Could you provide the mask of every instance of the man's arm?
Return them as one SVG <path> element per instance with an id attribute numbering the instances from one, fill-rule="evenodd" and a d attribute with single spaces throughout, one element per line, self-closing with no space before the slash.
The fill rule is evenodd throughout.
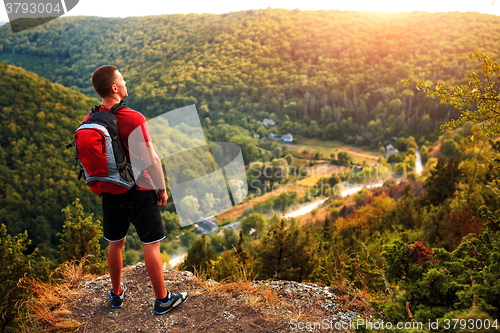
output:
<path id="1" fill-rule="evenodd" d="M 159 205 L 160 207 L 164 207 L 166 204 L 168 199 L 168 195 L 166 193 L 166 189 L 161 162 L 153 146 L 151 141 L 147 141 L 146 144 L 147 151 L 151 165 L 147 169 L 151 177 L 153 182 L 158 189 Z"/>

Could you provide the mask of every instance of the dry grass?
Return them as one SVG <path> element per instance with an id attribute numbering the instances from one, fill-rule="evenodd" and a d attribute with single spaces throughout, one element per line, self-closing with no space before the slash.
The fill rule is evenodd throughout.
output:
<path id="1" fill-rule="evenodd" d="M 338 283 L 335 287 L 339 289 L 339 301 L 342 306 L 340 307 L 342 311 L 351 311 L 360 312 L 365 311 L 368 307 L 368 303 L 372 298 L 370 294 L 367 290 L 357 288 L 351 283 L 345 280 Z"/>
<path id="2" fill-rule="evenodd" d="M 27 277 L 19 281 L 19 287 L 26 289 L 31 296 L 20 304 L 20 311 L 24 312 L 20 320 L 22 324 L 22 332 L 76 332 L 82 324 L 76 321 L 67 318 L 70 312 L 65 305 L 67 300 L 75 296 L 77 292 L 71 289 L 74 283 L 85 276 L 84 271 L 85 260 L 79 262 L 72 262 L 64 264 L 53 272 L 48 283 L 32 277 Z"/>
<path id="3" fill-rule="evenodd" d="M 53 275 L 58 275 L 62 277 L 58 280 L 63 281 L 63 282 L 72 286 L 74 282 L 75 282 L 89 275 L 84 272 L 84 266 L 88 263 L 84 258 L 80 261 L 66 262 L 63 264 L 53 272 Z"/>
<path id="4" fill-rule="evenodd" d="M 255 275 L 252 270 L 249 270 L 245 267 L 241 267 L 235 274 L 219 283 L 200 283 L 202 289 L 209 295 L 219 294 L 235 297 L 240 296 L 243 303 L 247 306 L 253 308 L 261 308 L 262 306 L 275 307 L 280 305 L 281 303 L 277 293 L 271 286 L 257 286 L 251 283 L 255 279 Z M 200 272 L 194 272 L 199 281 L 206 276 Z"/>
<path id="5" fill-rule="evenodd" d="M 315 176 L 311 176 L 298 181 L 298 185 L 301 186 L 313 186 L 324 176 L 318 175 L 313 175 Z"/>
<path id="6" fill-rule="evenodd" d="M 244 303 L 248 306 L 252 308 L 259 308 L 263 306 L 276 307 L 280 306 L 281 302 L 276 291 L 270 287 L 266 286 L 261 286 L 254 290 L 249 292 L 243 296 Z"/>
<path id="7" fill-rule="evenodd" d="M 233 207 L 233 208 L 222 213 L 217 216 L 218 221 L 221 221 L 226 218 L 238 218 L 242 215 L 244 210 L 266 200 L 273 196 L 277 196 L 285 192 L 283 188 L 278 188 L 271 192 L 268 192 L 260 196 L 258 196 L 248 201 L 245 201 Z M 297 186 L 291 186 L 286 189 L 287 193 L 296 192 Z M 299 187 L 298 195 L 303 196 L 306 192 L 308 188 L 303 188 Z"/>
<path id="8" fill-rule="evenodd" d="M 276 307 L 282 304 L 276 291 L 271 286 L 256 286 L 248 281 L 241 281 L 239 282 L 225 283 L 211 284 L 207 284 L 207 291 L 209 294 L 213 293 L 230 295 L 237 298 L 240 295 L 243 304 L 251 308 L 262 308 L 263 306 L 270 307 Z"/>
<path id="9" fill-rule="evenodd" d="M 311 159 L 314 154 L 318 152 L 323 154 L 323 158 L 328 159 L 332 153 L 338 154 L 338 152 L 348 152 L 356 163 L 361 163 L 365 160 L 369 166 L 377 163 L 378 158 L 381 154 L 377 151 L 373 150 L 368 150 L 352 146 L 345 145 L 341 142 L 335 141 L 327 141 L 316 139 L 305 139 L 307 140 L 302 140 L 300 144 L 295 144 L 279 143 L 282 147 L 286 147 L 288 150 L 293 151 L 295 155 L 299 157 L 302 156 Z M 302 154 L 303 150 L 308 150 L 307 154 Z"/>

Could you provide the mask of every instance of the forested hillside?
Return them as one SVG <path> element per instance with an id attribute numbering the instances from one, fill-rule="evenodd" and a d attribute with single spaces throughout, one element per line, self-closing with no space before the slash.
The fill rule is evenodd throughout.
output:
<path id="1" fill-rule="evenodd" d="M 100 198 L 88 190 L 83 180 L 77 180 L 79 169 L 74 167 L 74 151 L 66 150 L 65 145 L 73 140 L 75 130 L 81 120 L 98 101 L 17 67 L 0 63 L 0 183 L 0 225 L 5 224 L 10 234 L 17 234 L 27 230 L 33 246 L 38 246 L 44 255 L 50 255 L 50 250 L 57 242 L 55 233 L 61 231 L 64 218 L 61 210 L 79 197 L 87 210 L 100 214 Z"/>
<path id="2" fill-rule="evenodd" d="M 19 65 L 64 85 L 92 95 L 91 74 L 97 66 L 110 63 L 120 67 L 128 84 L 130 95 L 129 104 L 150 116 L 196 102 L 202 117 L 210 117 L 213 124 L 222 119 L 227 123 L 240 125 L 255 132 L 260 125 L 256 121 L 268 117 L 275 119 L 281 133 L 342 140 L 347 143 L 371 145 L 375 148 L 382 146 L 389 137 L 407 134 L 430 134 L 441 123 L 457 115 L 450 106 L 440 105 L 423 94 L 416 94 L 400 82 L 405 79 L 415 82 L 440 79 L 452 85 L 467 82 L 467 75 L 473 64 L 467 57 L 471 49 L 495 55 L 500 51 L 497 38 L 500 33 L 500 21 L 497 16 L 473 13 L 385 13 L 268 9 L 216 15 L 208 14 L 173 15 L 127 18 L 67 17 L 13 35 L 8 26 L 0 27 L 0 60 Z"/>
<path id="3" fill-rule="evenodd" d="M 238 143 L 246 163 L 255 162 L 247 176 L 262 188 L 293 184 L 292 167 L 310 161 L 309 147 L 295 153 L 296 143 L 274 147 L 272 140 L 260 141 L 251 134 L 269 131 L 290 132 L 297 136 L 331 139 L 378 148 L 391 141 L 401 153 L 378 158 L 377 169 L 391 168 L 398 179 L 371 190 L 363 189 L 347 198 L 330 191 L 314 192 L 330 196 L 323 207 L 311 210 L 308 220 L 264 216 L 271 208 L 281 210 L 313 198 L 309 193 L 298 199 L 298 193 L 265 198 L 240 215 L 239 239 L 234 232 L 236 219 L 209 235 L 196 236 L 200 231 L 181 229 L 171 201 L 161 214 L 168 238 L 159 246 L 166 258 L 180 244 L 189 250 L 181 268 L 197 272 L 199 278 L 230 282 L 263 279 L 305 280 L 334 288 L 357 310 L 368 307 L 381 315 L 372 317 L 390 322 L 445 323 L 457 319 L 497 330 L 500 313 L 500 141 L 499 93 L 492 82 L 500 82 L 500 65 L 488 57 L 473 53 L 474 62 L 468 58 L 470 49 L 498 57 L 499 17 L 472 13 L 413 13 L 307 12 L 269 9 L 217 15 L 180 15 L 117 19 L 67 17 L 13 35 L 7 27 L 0 27 L 0 60 L 17 64 L 48 78 L 0 62 L 0 255 L 0 325 L 29 323 L 36 299 L 51 299 L 33 296 L 25 308 L 17 301 L 33 290 L 18 281 L 27 274 L 49 276 L 48 262 L 25 255 L 37 245 L 46 256 L 58 242 L 56 234 L 64 226 L 92 239 L 78 242 L 63 234 L 67 247 L 87 246 L 78 258 L 61 248 L 56 260 L 80 259 L 80 270 L 92 263 L 86 255 L 100 252 L 98 223 L 87 215 L 101 215 L 99 199 L 78 179 L 72 151 L 65 149 L 81 119 L 98 100 L 92 98 L 91 73 L 100 65 L 111 63 L 121 68 L 130 89 L 127 104 L 151 117 L 196 102 L 208 141 Z M 345 151 L 330 152 L 330 162 L 352 175 L 329 174 L 309 186 L 331 185 L 368 176 L 371 166 L 354 164 Z M 451 105 L 460 105 L 470 100 L 472 108 L 464 117 L 483 126 L 447 122 L 459 113 Z M 126 263 L 138 261 L 139 239 L 127 236 Z M 404 78 L 413 83 L 425 80 L 431 85 L 418 87 L 442 101 L 443 105 L 403 83 Z M 426 167 L 423 174 L 413 173 L 418 150 Z M 256 121 L 265 118 L 275 119 L 277 127 L 265 128 Z M 437 135 L 436 128 L 441 125 L 460 128 Z M 465 83 L 452 95 L 436 82 L 446 82 L 446 89 Z M 85 210 L 75 201 L 76 214 L 70 215 L 71 203 L 78 197 Z M 321 302 L 322 309 L 340 309 Z M 320 162 L 321 153 L 317 150 L 313 162 Z M 52 303 L 49 311 L 63 313 Z M 98 254 L 93 261 L 105 266 Z M 352 292 L 364 297 L 347 299 Z M 60 211 L 66 206 L 67 219 Z M 28 238 L 34 242 L 27 251 Z M 221 283 L 225 291 L 235 291 Z M 262 177 L 269 170 L 275 175 Z"/>

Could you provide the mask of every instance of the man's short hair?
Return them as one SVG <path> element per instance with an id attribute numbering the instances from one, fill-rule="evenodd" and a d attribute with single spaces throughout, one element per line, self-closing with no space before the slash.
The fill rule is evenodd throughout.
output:
<path id="1" fill-rule="evenodd" d="M 112 86 L 115 82 L 116 78 L 116 72 L 119 70 L 114 66 L 110 65 L 106 65 L 98 68 L 94 71 L 92 78 L 92 83 L 94 90 L 98 93 L 101 98 L 107 97 L 110 95 L 110 91 Z"/>

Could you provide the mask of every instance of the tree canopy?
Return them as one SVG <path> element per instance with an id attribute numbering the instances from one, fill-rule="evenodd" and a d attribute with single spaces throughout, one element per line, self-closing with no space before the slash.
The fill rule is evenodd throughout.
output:
<path id="1" fill-rule="evenodd" d="M 277 122 L 279 133 L 336 139 L 352 144 L 364 144 L 379 148 L 390 138 L 405 133 L 409 135 L 430 135 L 442 122 L 447 122 L 458 114 L 451 106 L 437 104 L 424 94 L 416 94 L 401 82 L 406 79 L 412 82 L 444 82 L 451 85 L 466 84 L 472 65 L 466 55 L 471 49 L 495 53 L 500 51 L 489 30 L 500 23 L 496 16 L 473 13 L 384 13 L 341 11 L 308 11 L 275 9 L 236 12 L 222 15 L 203 14 L 173 15 L 122 18 L 63 17 L 32 29 L 12 34 L 7 26 L 0 27 L 0 60 L 23 67 L 56 82 L 96 97 L 89 80 L 94 69 L 103 64 L 114 64 L 120 68 L 129 86 L 128 104 L 150 117 L 193 103 L 197 105 L 201 119 L 209 119 L 213 125 L 224 123 L 238 125 L 256 134 L 261 125 L 257 121 L 269 118 Z"/>
<path id="2" fill-rule="evenodd" d="M 454 106 L 460 111 L 459 118 L 451 120 L 445 124 L 441 125 L 441 129 L 449 129 L 461 127 L 468 121 L 481 124 L 482 133 L 491 138 L 500 133 L 500 112 L 499 108 L 500 96 L 495 79 L 500 81 L 500 65 L 484 53 L 472 51 L 469 56 L 476 62 L 481 62 L 481 71 L 475 70 L 469 74 L 469 85 L 450 86 L 453 92 L 449 92 L 445 87 L 444 82 L 440 82 L 433 88 L 428 82 L 421 82 L 415 85 L 416 89 L 422 90 L 434 98 L 440 99 L 441 103 L 446 103 Z"/>
<path id="3" fill-rule="evenodd" d="M 83 118 L 98 101 L 90 97 L 53 83 L 37 75 L 16 67 L 0 63 L 0 141 L 0 177 L 2 185 L 0 191 L 0 224 L 5 224 L 9 233 L 18 234 L 27 230 L 32 243 L 29 248 L 39 247 L 43 255 L 50 255 L 49 249 L 59 242 L 56 233 L 62 230 L 64 219 L 62 209 L 70 204 L 78 197 L 85 208 L 101 216 L 100 198 L 87 189 L 84 181 L 78 179 L 78 168 L 75 168 L 74 152 L 65 149 L 65 145 L 74 139 L 74 132 Z"/>

